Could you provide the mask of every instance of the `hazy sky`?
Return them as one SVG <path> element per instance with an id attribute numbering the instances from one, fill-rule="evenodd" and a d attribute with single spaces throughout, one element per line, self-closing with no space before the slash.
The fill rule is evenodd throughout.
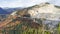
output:
<path id="1" fill-rule="evenodd" d="M 0 7 L 14 7 L 12 8 L 17 7 L 25 7 L 32 6 L 36 4 L 38 4 L 44 2 L 49 2 L 55 5 L 59 5 L 60 7 L 60 0 L 0 0 Z"/>

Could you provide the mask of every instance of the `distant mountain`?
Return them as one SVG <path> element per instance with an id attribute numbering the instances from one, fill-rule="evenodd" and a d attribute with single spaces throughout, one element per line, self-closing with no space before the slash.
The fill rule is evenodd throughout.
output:
<path id="1" fill-rule="evenodd" d="M 0 14 L 10 14 L 10 13 L 1 8 L 0 9 Z"/>
<path id="2" fill-rule="evenodd" d="M 24 8 L 18 7 L 16 8 L 4 8 L 4 10 L 11 13 L 15 11 L 23 9 Z"/>

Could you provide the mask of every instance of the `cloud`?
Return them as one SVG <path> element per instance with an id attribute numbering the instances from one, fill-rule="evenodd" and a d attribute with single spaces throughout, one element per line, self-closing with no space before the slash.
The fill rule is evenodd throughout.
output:
<path id="1" fill-rule="evenodd" d="M 50 3 L 56 5 L 60 6 L 60 0 L 53 0 L 49 1 Z"/>
<path id="2" fill-rule="evenodd" d="M 27 7 L 37 4 L 44 2 L 47 2 L 51 0 L 0 0 L 0 7 Z"/>

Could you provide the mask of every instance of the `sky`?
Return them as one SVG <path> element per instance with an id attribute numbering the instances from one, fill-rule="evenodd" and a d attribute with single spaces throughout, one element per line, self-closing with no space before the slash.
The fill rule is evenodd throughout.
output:
<path id="1" fill-rule="evenodd" d="M 0 7 L 4 8 L 5 7 L 13 8 L 16 7 L 27 7 L 32 6 L 38 4 L 45 2 L 48 2 L 52 4 L 60 6 L 60 0 L 56 1 L 58 0 L 0 0 Z"/>

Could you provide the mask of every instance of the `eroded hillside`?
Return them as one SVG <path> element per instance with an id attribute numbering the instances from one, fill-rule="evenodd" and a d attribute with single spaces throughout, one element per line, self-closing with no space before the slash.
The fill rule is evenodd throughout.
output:
<path id="1" fill-rule="evenodd" d="M 11 32 L 13 30 L 15 31 L 16 30 L 29 32 L 27 30 L 28 30 L 33 33 L 32 34 L 35 32 L 36 32 L 36 34 L 37 34 L 37 32 L 40 32 L 40 34 L 41 34 L 42 31 L 44 32 L 44 31 L 46 31 L 46 30 L 43 29 L 47 27 L 44 27 L 45 26 L 45 23 L 43 21 L 46 20 L 46 18 L 54 18 L 54 14 L 56 14 L 56 11 L 60 11 L 60 9 L 58 9 L 58 8 L 54 7 L 54 5 L 48 3 L 43 3 L 42 5 L 39 4 L 39 5 L 35 5 L 36 6 L 28 7 L 28 8 L 25 8 L 21 10 L 18 10 L 10 14 L 5 20 L 0 23 L 0 30 L 5 30 L 5 31 L 8 31 L 6 33 L 9 34 L 9 32 Z M 52 32 L 53 29 L 47 30 L 47 31 Z M 31 29 L 32 31 L 30 31 Z M 41 31 L 41 30 L 43 30 Z M 55 12 L 54 11 L 55 11 Z M 53 16 L 53 17 L 52 17 Z M 59 17 L 58 17 L 59 18 Z M 55 19 L 54 19 L 55 20 Z M 30 29 L 30 30 L 29 29 Z M 18 33 L 19 33 L 19 32 Z M 20 32 L 21 33 L 21 32 Z M 11 33 L 10 34 L 11 34 Z"/>

